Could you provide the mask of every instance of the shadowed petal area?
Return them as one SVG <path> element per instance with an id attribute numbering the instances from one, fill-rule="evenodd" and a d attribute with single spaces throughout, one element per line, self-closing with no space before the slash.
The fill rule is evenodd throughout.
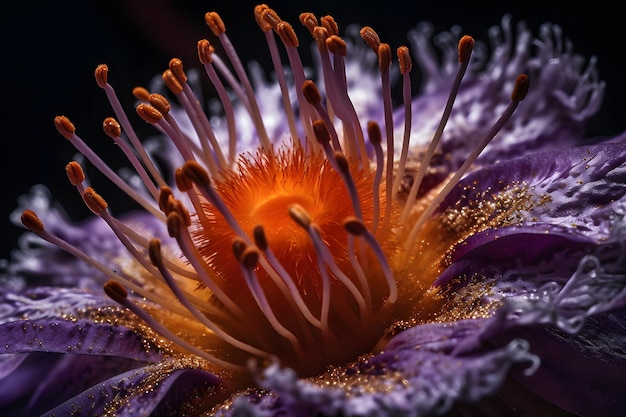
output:
<path id="1" fill-rule="evenodd" d="M 94 386 L 46 413 L 43 416 L 59 416 L 70 415 L 78 417 L 83 416 L 104 415 L 110 412 L 119 417 L 140 415 L 163 416 L 170 415 L 174 412 L 184 416 L 185 407 L 192 407 L 187 410 L 192 411 L 194 406 L 200 406 L 219 391 L 219 378 L 208 372 L 195 369 L 167 369 L 168 363 L 159 365 L 152 365 L 120 374 Z"/>

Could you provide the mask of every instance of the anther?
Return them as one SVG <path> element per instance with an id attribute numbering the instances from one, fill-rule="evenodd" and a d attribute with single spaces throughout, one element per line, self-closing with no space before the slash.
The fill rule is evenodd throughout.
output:
<path id="1" fill-rule="evenodd" d="M 376 145 L 382 143 L 382 135 L 380 127 L 377 122 L 373 121 L 369 121 L 367 125 L 367 130 L 368 136 L 371 142 Z"/>
<path id="2" fill-rule="evenodd" d="M 217 12 L 207 12 L 205 15 L 205 22 L 211 30 L 215 36 L 219 36 L 221 34 L 225 33 L 226 29 L 224 23 L 221 18 Z"/>
<path id="3" fill-rule="evenodd" d="M 298 38 L 292 26 L 287 22 L 283 21 L 278 24 L 276 28 L 276 32 L 280 37 L 284 44 L 288 47 L 297 48 L 299 44 Z"/>
<path id="4" fill-rule="evenodd" d="M 338 25 L 332 16 L 328 15 L 321 18 L 321 26 L 325 28 L 328 32 L 330 36 L 334 36 L 333 35 L 337 36 L 339 33 Z"/>
<path id="5" fill-rule="evenodd" d="M 65 116 L 56 116 L 54 120 L 55 127 L 60 134 L 68 140 L 73 138 L 76 129 L 69 119 Z"/>
<path id="6" fill-rule="evenodd" d="M 166 224 L 169 236 L 174 238 L 179 237 L 182 229 L 183 229 L 184 221 L 182 217 L 177 211 L 172 211 L 168 214 Z"/>
<path id="7" fill-rule="evenodd" d="M 403 74 L 410 72 L 412 68 L 412 62 L 410 57 L 409 50 L 406 46 L 400 46 L 397 50 L 397 54 L 399 65 L 400 72 Z"/>
<path id="8" fill-rule="evenodd" d="M 305 80 L 302 87 L 302 91 L 304 96 L 308 103 L 315 105 L 321 102 L 322 98 L 320 93 L 314 81 L 310 80 Z"/>
<path id="9" fill-rule="evenodd" d="M 361 236 L 365 234 L 367 230 L 364 224 L 357 217 L 351 216 L 346 218 L 343 222 L 343 226 L 346 231 L 352 235 L 357 236 Z"/>
<path id="10" fill-rule="evenodd" d="M 458 44 L 458 61 L 461 63 L 467 62 L 470 58 L 470 57 L 475 45 L 475 41 L 474 38 L 468 35 L 464 35 L 460 40 Z"/>
<path id="11" fill-rule="evenodd" d="M 174 75 L 172 71 L 168 69 L 163 72 L 162 77 L 163 81 L 171 92 L 176 95 L 180 94 L 183 90 L 183 87 Z"/>
<path id="12" fill-rule="evenodd" d="M 94 74 L 97 83 L 99 87 L 103 89 L 105 88 L 107 84 L 108 72 L 108 66 L 105 64 L 101 64 L 96 67 Z"/>
<path id="13" fill-rule="evenodd" d="M 261 4 L 256 6 L 255 5 L 254 12 L 255 20 L 263 32 L 266 32 L 272 29 L 272 27 L 270 23 L 265 20 L 264 15 L 264 11 L 268 9 L 269 7 L 265 4 Z"/>
<path id="14" fill-rule="evenodd" d="M 381 42 L 379 37 L 377 33 L 369 26 L 365 26 L 359 32 L 361 37 L 366 43 L 374 52 L 374 53 L 378 54 L 379 46 Z"/>
<path id="15" fill-rule="evenodd" d="M 137 100 L 144 101 L 148 101 L 149 95 L 150 94 L 148 90 L 147 89 L 143 87 L 138 86 L 134 88 L 133 87 L 132 94 Z"/>
<path id="16" fill-rule="evenodd" d="M 27 209 L 28 210 L 24 210 L 21 216 L 21 221 L 24 226 L 29 230 L 33 232 L 38 234 L 44 231 L 44 225 L 35 212 L 31 210 Z"/>
<path id="17" fill-rule="evenodd" d="M 128 295 L 126 288 L 118 282 L 114 280 L 109 280 L 103 285 L 103 289 L 106 295 L 115 301 L 119 303 L 123 303 L 126 299 Z"/>
<path id="18" fill-rule="evenodd" d="M 317 140 L 320 144 L 329 143 L 331 140 L 331 135 L 328 127 L 324 121 L 320 119 L 313 121 L 312 125 L 314 134 Z"/>
<path id="19" fill-rule="evenodd" d="M 341 152 L 335 152 L 334 157 L 337 163 L 337 167 L 339 168 L 341 173 L 345 175 L 350 175 L 349 163 L 347 159 L 343 153 Z"/>
<path id="20" fill-rule="evenodd" d="M 522 101 L 525 97 L 528 91 L 529 87 L 529 80 L 527 74 L 521 74 L 517 77 L 511 96 L 511 101 Z"/>
<path id="21" fill-rule="evenodd" d="M 256 246 L 260 249 L 264 251 L 268 248 L 269 245 L 267 239 L 264 229 L 262 225 L 258 225 L 254 227 L 253 231 L 253 235 Z"/>
<path id="22" fill-rule="evenodd" d="M 182 173 L 195 183 L 201 186 L 210 186 L 211 182 L 208 172 L 196 161 L 187 161 L 182 167 Z"/>
<path id="23" fill-rule="evenodd" d="M 244 268 L 250 270 L 255 269 L 258 264 L 259 258 L 259 252 L 256 248 L 252 247 L 246 247 L 243 251 L 239 257 L 239 261 Z"/>
<path id="24" fill-rule="evenodd" d="M 168 186 L 161 186 L 159 191 L 159 195 L 158 199 L 159 209 L 165 212 L 165 211 L 168 206 L 168 200 L 171 196 L 173 199 L 173 194 L 172 189 Z M 168 214 L 170 213 L 165 213 Z"/>
<path id="25" fill-rule="evenodd" d="M 288 208 L 288 212 L 290 216 L 297 224 L 306 229 L 311 225 L 312 219 L 308 212 L 304 208 L 298 204 L 291 204 Z"/>
<path id="26" fill-rule="evenodd" d="M 189 191 L 193 188 L 193 183 L 189 177 L 184 174 L 182 168 L 178 167 L 175 171 L 175 180 L 177 188 L 182 192 L 186 192 Z"/>
<path id="27" fill-rule="evenodd" d="M 198 41 L 197 47 L 198 55 L 199 59 L 202 64 L 210 64 L 212 61 L 212 56 L 210 56 L 214 53 L 214 49 L 208 40 L 204 39 Z"/>
<path id="28" fill-rule="evenodd" d="M 318 26 L 318 21 L 314 14 L 310 12 L 304 12 L 300 14 L 299 19 L 303 26 L 307 27 L 307 28 L 311 34 L 312 36 L 314 28 Z"/>
<path id="29" fill-rule="evenodd" d="M 391 66 L 392 58 L 391 50 L 390 46 L 386 43 L 381 43 L 378 48 L 379 66 L 380 72 L 389 71 Z"/>
<path id="30" fill-rule="evenodd" d="M 176 58 L 172 58 L 169 63 L 169 68 L 172 72 L 181 85 L 187 81 L 187 77 L 184 70 L 182 61 L 180 59 Z"/>
<path id="31" fill-rule="evenodd" d="M 70 182 L 74 187 L 82 183 L 85 179 L 84 171 L 83 170 L 79 163 L 75 161 L 71 161 L 71 162 L 67 164 L 65 168 L 67 176 Z"/>
<path id="32" fill-rule="evenodd" d="M 153 265 L 158 266 L 162 264 L 161 244 L 160 240 L 156 238 L 152 238 L 149 242 L 148 249 L 149 258 Z"/>
<path id="33" fill-rule="evenodd" d="M 107 209 L 108 205 L 104 199 L 97 193 L 95 191 L 92 187 L 89 187 L 84 190 L 83 194 L 83 198 L 88 207 L 96 214 L 100 214 Z"/>
<path id="34" fill-rule="evenodd" d="M 241 239 L 239 238 L 234 238 L 232 241 L 231 248 L 234 256 L 239 262 L 241 257 L 241 256 L 248 245 Z"/>
<path id="35" fill-rule="evenodd" d="M 151 124 L 156 124 L 162 119 L 163 115 L 156 108 L 148 104 L 142 103 L 137 106 L 136 111 L 139 116 L 145 121 Z"/>
<path id="36" fill-rule="evenodd" d="M 121 134 L 121 127 L 119 123 L 112 117 L 106 117 L 103 122 L 103 129 L 106 135 L 113 139 L 118 138 Z"/>
<path id="37" fill-rule="evenodd" d="M 168 203 L 172 199 L 173 203 L 171 207 L 171 211 L 178 213 L 183 221 L 184 226 L 187 227 L 191 226 L 191 219 L 190 214 L 188 210 L 184 204 L 179 200 L 173 198 L 173 195 L 172 198 L 168 199 Z"/>
<path id="38" fill-rule="evenodd" d="M 163 115 L 167 114 L 171 110 L 171 106 L 169 102 L 165 97 L 160 94 L 156 93 L 149 94 L 148 100 L 153 107 L 157 110 Z"/>
<path id="39" fill-rule="evenodd" d="M 276 30 L 278 26 L 282 21 L 282 20 L 276 12 L 272 9 L 268 7 L 266 7 L 262 12 L 262 17 L 266 23 L 270 25 L 274 30 Z"/>
<path id="40" fill-rule="evenodd" d="M 320 52 L 324 52 L 327 50 L 326 41 L 327 37 L 328 39 L 328 33 L 326 29 L 320 26 L 317 26 L 313 31 L 313 37 L 316 42 L 317 45 Z"/>
<path id="41" fill-rule="evenodd" d="M 345 41 L 340 37 L 336 35 L 331 35 L 326 41 L 327 48 L 332 54 L 342 56 L 347 56 L 347 46 Z"/>

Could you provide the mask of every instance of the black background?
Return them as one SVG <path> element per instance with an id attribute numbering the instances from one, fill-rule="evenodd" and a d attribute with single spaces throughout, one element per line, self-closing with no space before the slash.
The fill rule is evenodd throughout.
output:
<path id="1" fill-rule="evenodd" d="M 108 63 L 110 70 L 109 81 L 118 93 L 136 126 L 151 132 L 134 114 L 131 90 L 135 85 L 146 85 L 152 76 L 163 71 L 172 56 L 180 57 L 187 67 L 197 66 L 196 41 L 202 38 L 213 38 L 203 19 L 205 11 L 216 10 L 223 17 L 230 37 L 244 60 L 254 59 L 267 66 L 268 57 L 263 38 L 254 20 L 252 11 L 256 1 L 93 0 L 11 2 L 11 9 L 4 8 L 2 16 L 2 61 L 0 82 L 2 86 L 2 118 L 0 148 L 2 196 L 0 202 L 0 259 L 7 258 L 22 230 L 9 223 L 8 215 L 15 208 L 18 196 L 27 192 L 33 184 L 44 183 L 52 189 L 54 197 L 63 204 L 73 219 L 79 220 L 88 214 L 72 187 L 67 182 L 63 166 L 73 158 L 74 148 L 57 133 L 53 124 L 54 115 L 65 114 L 73 121 L 80 136 L 113 166 L 117 167 L 112 155 L 119 155 L 113 142 L 102 133 L 102 118 L 113 115 L 105 96 L 93 80 L 93 71 L 99 63 Z M 547 21 L 558 23 L 573 42 L 577 51 L 586 56 L 597 55 L 601 77 L 608 83 L 603 109 L 589 124 L 588 135 L 613 135 L 626 128 L 621 97 L 625 93 L 623 24 L 617 2 L 604 4 L 598 1 L 585 3 L 563 2 L 467 2 L 370 0 L 352 1 L 306 1 L 269 2 L 282 18 L 293 23 L 303 43 L 307 42 L 306 33 L 297 21 L 300 11 L 310 11 L 319 16 L 331 13 L 341 26 L 353 23 L 372 26 L 394 48 L 407 42 L 405 34 L 421 20 L 431 21 L 439 32 L 457 24 L 474 37 L 487 40 L 487 28 L 499 23 L 503 14 L 512 13 L 515 22 L 524 19 L 536 34 L 540 23 Z M 101 194 L 114 205 L 113 212 L 118 213 L 133 208 L 126 200 L 116 201 L 114 192 L 103 179 L 90 178 L 95 187 L 102 183 Z"/>

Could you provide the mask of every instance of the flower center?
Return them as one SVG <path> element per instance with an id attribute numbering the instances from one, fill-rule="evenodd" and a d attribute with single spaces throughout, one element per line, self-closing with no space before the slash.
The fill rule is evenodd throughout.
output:
<path id="1" fill-rule="evenodd" d="M 104 164 L 76 134 L 73 124 L 63 115 L 55 119 L 56 128 L 102 172 L 164 225 L 173 241 L 162 248 L 160 239 L 144 236 L 111 215 L 106 201 L 85 183 L 81 165 L 72 161 L 66 168 L 71 183 L 78 189 L 88 207 L 108 224 L 136 262 L 130 271 L 105 266 L 47 231 L 33 211 L 23 212 L 23 223 L 33 232 L 91 264 L 109 279 L 103 290 L 171 343 L 177 354 L 195 354 L 219 369 L 241 370 L 248 359 L 276 357 L 302 375 L 315 375 L 329 366 L 345 363 L 373 350 L 390 325 L 413 318 L 419 301 L 436 276 L 443 256 L 461 236 L 444 236 L 433 221 L 435 210 L 510 116 L 528 88 L 527 77 L 519 76 L 509 107 L 456 173 L 416 206 L 416 196 L 449 115 L 475 41 L 464 36 L 459 43 L 459 68 L 440 124 L 414 178 L 411 190 L 400 198 L 399 189 L 405 171 L 411 127 L 410 60 L 406 46 L 397 50 L 402 77 L 405 125 L 400 160 L 394 160 L 394 128 L 390 82 L 391 50 L 371 28 L 364 28 L 360 34 L 379 59 L 384 131 L 372 120 L 364 127 L 348 94 L 345 66 L 346 44 L 338 35 L 336 22 L 328 15 L 320 21 L 307 12 L 299 17 L 314 37 L 319 50 L 325 97 L 312 80 L 307 80 L 297 51 L 298 40 L 292 27 L 264 5 L 254 11 L 272 54 L 291 143 L 274 149 L 278 139 L 269 134 L 256 95 L 217 13 L 206 13 L 206 22 L 221 43 L 234 74 L 206 40 L 198 42 L 198 55 L 223 104 L 227 138 L 218 136 L 193 93 L 179 59 L 172 59 L 162 81 L 177 98 L 193 128 L 190 132 L 180 127 L 167 98 L 136 88 L 137 114 L 171 139 L 171 145 L 186 162 L 175 171 L 177 191 L 169 187 L 136 136 L 108 80 L 108 67 L 100 65 L 95 74 L 99 86 L 105 91 L 121 124 L 107 117 L 103 130 L 117 142 L 145 184 L 146 193 L 139 193 Z M 236 150 L 239 127 L 235 109 L 246 111 L 260 150 L 238 156 Z M 283 40 L 296 90 L 288 88 L 273 33 Z M 227 82 L 237 101 L 235 105 L 222 82 Z M 131 144 L 120 138 L 122 125 Z"/>

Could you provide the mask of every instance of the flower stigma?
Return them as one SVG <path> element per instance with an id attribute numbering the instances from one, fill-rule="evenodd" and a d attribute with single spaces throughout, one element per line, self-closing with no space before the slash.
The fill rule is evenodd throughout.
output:
<path id="1" fill-rule="evenodd" d="M 364 27 L 359 34 L 378 59 L 383 106 L 382 123 L 360 118 L 350 96 L 345 62 L 348 46 L 332 16 L 299 15 L 318 48 L 321 81 L 308 80 L 298 51 L 299 40 L 293 27 L 265 5 L 255 7 L 255 18 L 266 39 L 281 92 L 281 116 L 289 127 L 289 137 L 274 137 L 265 122 L 253 86 L 218 14 L 210 11 L 204 18 L 225 56 L 219 56 L 209 40 L 198 41 L 198 57 L 221 102 L 227 133 L 220 136 L 207 116 L 189 82 L 181 60 L 173 58 L 161 80 L 179 104 L 174 106 L 164 95 L 138 87 L 132 92 L 139 102 L 135 113 L 162 133 L 183 162 L 168 180 L 140 141 L 108 80 L 109 67 L 100 64 L 95 71 L 96 84 L 105 91 L 116 116 L 104 119 L 103 130 L 120 148 L 145 186 L 141 189 L 131 186 L 94 153 L 79 136 L 67 116 L 55 117 L 56 130 L 120 189 L 154 217 L 170 238 L 144 235 L 111 214 L 106 200 L 89 186 L 81 165 L 74 160 L 65 167 L 69 180 L 90 210 L 107 223 L 134 261 L 123 266 L 102 264 L 47 230 L 34 211 L 25 210 L 21 220 L 28 229 L 89 264 L 106 276 L 105 293 L 164 339 L 173 356 L 197 355 L 213 370 L 244 371 L 249 360 L 276 358 L 302 376 L 318 375 L 331 366 L 341 366 L 382 348 L 389 336 L 410 324 L 437 320 L 444 306 L 455 309 L 458 318 L 479 314 L 466 306 L 446 306 L 444 292 L 432 284 L 446 266 L 448 253 L 469 234 L 512 220 L 506 215 L 491 215 L 523 206 L 525 200 L 512 192 L 508 200 L 465 212 L 437 212 L 440 203 L 471 168 L 478 155 L 500 131 L 528 90 L 528 76 L 518 76 L 509 105 L 455 173 L 433 185 L 428 171 L 474 48 L 474 39 L 464 35 L 458 43 L 458 68 L 439 124 L 427 149 L 414 153 L 410 146 L 411 119 L 411 60 L 407 46 L 397 48 L 397 63 L 402 79 L 404 131 L 396 133 L 391 89 L 392 50 L 371 27 Z M 259 143 L 238 154 L 240 129 L 252 128 Z M 289 65 L 282 64 L 277 39 L 281 42 Z M 246 122 L 234 114 L 239 106 L 247 112 Z M 394 155 L 398 138 L 401 142 L 401 155 Z"/>

